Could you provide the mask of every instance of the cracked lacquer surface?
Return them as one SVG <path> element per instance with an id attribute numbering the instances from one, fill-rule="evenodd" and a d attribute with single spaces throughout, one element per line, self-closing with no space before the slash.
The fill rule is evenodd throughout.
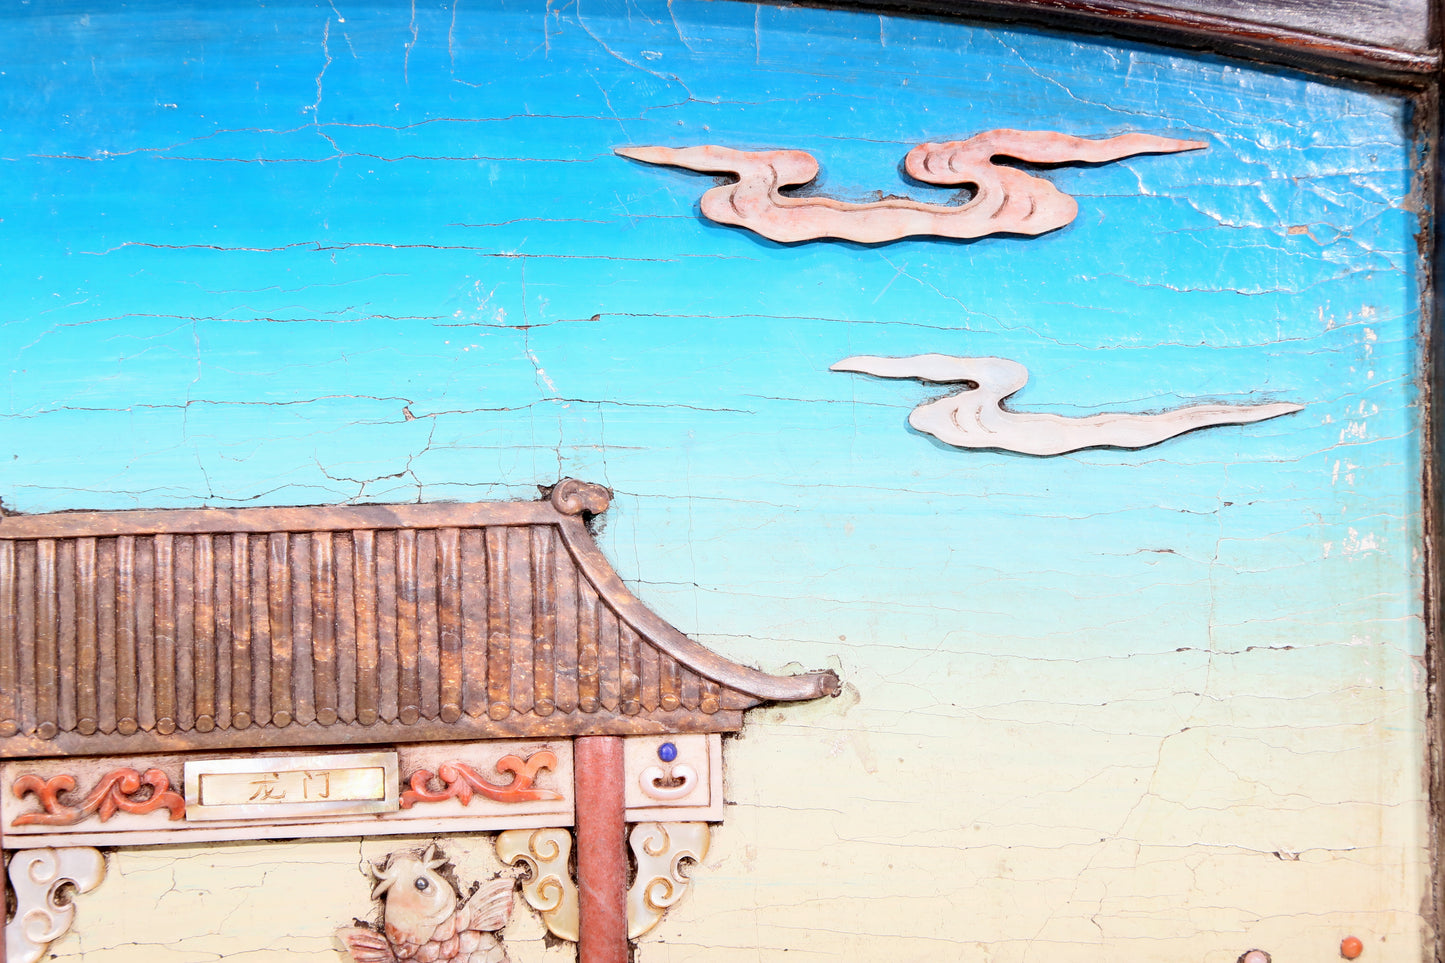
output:
<path id="1" fill-rule="evenodd" d="M 1406 105 L 1392 98 L 1152 51 L 1003 30 L 731 3 L 275 3 L 218 7 L 146 0 L 102 13 L 53 0 L 7 9 L 1 239 L 5 270 L 0 495 L 15 510 L 525 497 L 564 474 L 605 482 L 619 493 L 600 539 L 617 568 L 655 611 L 717 650 L 772 671 L 835 664 L 851 686 L 838 701 L 760 713 L 728 748 L 728 812 L 688 895 L 641 944 L 639 960 L 1231 961 L 1255 945 L 1283 959 L 1326 959 L 1354 932 L 1373 958 L 1418 956 L 1424 872 L 1415 245 Z M 820 191 L 862 202 L 910 146 L 1000 128 L 1061 130 L 1091 139 L 1135 131 L 1207 140 L 1209 150 L 1040 173 L 1082 202 L 1074 224 L 1036 239 L 781 246 L 699 220 L 695 201 L 710 178 L 618 160 L 618 144 L 719 143 L 753 151 L 788 146 L 824 159 Z M 331 930 L 367 912 L 356 842 L 124 851 L 57 953 L 89 962 L 339 960 Z M 906 430 L 908 412 L 940 390 L 829 373 L 839 357 L 931 354 L 1018 359 L 1035 377 L 1013 400 L 1023 409 L 1069 415 L 1286 400 L 1308 406 L 1291 417 L 1186 435 L 1141 452 L 1094 450 L 1049 459 L 951 450 Z M 567 959 L 520 907 L 503 938 L 518 961 Z M 468 879 L 496 872 L 485 838 L 459 845 Z M 911 196 L 947 203 L 953 192 L 911 185 Z"/>

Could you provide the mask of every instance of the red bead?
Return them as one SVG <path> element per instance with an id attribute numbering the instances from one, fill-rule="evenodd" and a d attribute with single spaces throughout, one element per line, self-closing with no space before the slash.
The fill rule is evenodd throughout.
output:
<path id="1" fill-rule="evenodd" d="M 1348 936 L 1342 940 L 1340 947 L 1340 953 L 1343 958 L 1353 960 L 1359 957 L 1363 951 L 1363 943 L 1359 938 L 1352 936 Z"/>

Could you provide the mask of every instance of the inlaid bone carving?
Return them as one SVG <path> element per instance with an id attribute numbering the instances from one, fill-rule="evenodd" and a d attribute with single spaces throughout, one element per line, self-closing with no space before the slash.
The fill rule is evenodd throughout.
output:
<path id="1" fill-rule="evenodd" d="M 682 898 L 692 880 L 682 872 L 683 860 L 700 861 L 708 852 L 709 826 L 702 822 L 678 823 L 638 823 L 632 831 L 629 838 L 637 867 L 636 879 L 627 894 L 629 939 L 635 939 L 647 933 L 660 922 L 666 910 Z"/>
<path id="2" fill-rule="evenodd" d="M 105 859 L 98 850 L 82 847 L 28 849 L 17 852 L 10 863 L 9 876 L 16 903 L 15 916 L 6 926 L 6 960 L 10 963 L 35 963 L 46 954 L 51 944 L 69 932 L 75 916 L 74 895 L 87 893 L 95 889 L 105 877 Z M 74 893 L 66 893 L 67 886 L 74 886 Z"/>
<path id="3" fill-rule="evenodd" d="M 537 774 L 543 769 L 557 769 L 558 761 L 554 752 L 543 749 L 529 755 L 525 761 L 511 753 L 498 760 L 495 767 L 498 772 L 510 773 L 513 779 L 505 785 L 494 785 L 469 765 L 455 761 L 447 762 L 438 767 L 436 776 L 444 784 L 441 790 L 430 790 L 429 785 L 434 777 L 429 770 L 418 770 L 409 777 L 409 788 L 400 795 L 400 808 L 409 808 L 419 802 L 440 802 L 455 797 L 465 807 L 475 793 L 498 802 L 516 802 L 542 800 L 562 800 L 562 795 L 552 790 L 535 788 L 534 784 Z"/>
<path id="4" fill-rule="evenodd" d="M 496 837 L 496 850 L 500 859 L 512 866 L 522 862 L 530 871 L 530 877 L 521 883 L 522 894 L 527 903 L 540 914 L 545 925 L 554 936 L 577 943 L 579 931 L 579 906 L 578 891 L 569 869 L 569 858 L 572 846 L 571 835 L 565 828 L 506 830 Z"/>
<path id="5" fill-rule="evenodd" d="M 1077 202 L 1045 179 L 992 162 L 994 157 L 1003 156 L 1033 163 L 1105 162 L 1145 153 L 1170 153 L 1205 148 L 1204 141 L 1174 139 L 1135 133 L 1095 141 L 1056 132 L 997 129 L 961 141 L 919 144 L 905 156 L 905 169 L 913 179 L 940 186 L 973 186 L 975 193 L 967 202 L 955 205 L 925 203 L 904 197 L 890 197 L 869 203 L 852 203 L 825 196 L 800 197 L 783 194 L 780 189 L 808 184 L 819 174 L 818 161 L 802 150 L 745 151 L 712 145 L 677 148 L 651 146 L 616 148 L 616 154 L 647 163 L 736 176 L 738 181 L 706 190 L 700 202 L 703 215 L 714 222 L 739 226 L 776 241 L 791 242 L 831 238 L 874 244 L 915 236 L 973 238 L 996 234 L 1039 235 L 1071 223 L 1078 211 Z"/>
<path id="6" fill-rule="evenodd" d="M 466 898 L 460 895 L 446 857 L 434 842 L 423 851 L 392 853 L 381 866 L 369 863 L 365 867 L 373 881 L 372 898 L 381 902 L 382 914 L 379 926 L 358 925 L 337 929 L 337 934 L 346 945 L 355 963 L 396 963 L 401 960 L 431 963 L 507 963 L 508 957 L 498 933 L 511 915 L 513 881 L 509 876 L 474 885 Z"/>
<path id="7" fill-rule="evenodd" d="M 672 765 L 666 770 L 659 766 L 652 766 L 645 769 L 639 775 L 639 785 L 644 793 L 657 800 L 668 801 L 684 798 L 693 792 L 697 785 L 698 773 L 694 768 L 685 764 L 680 763 Z"/>
<path id="8" fill-rule="evenodd" d="M 149 768 L 143 774 L 132 768 L 120 768 L 106 774 L 78 804 L 73 806 L 61 801 L 60 796 L 73 791 L 78 784 L 74 776 L 63 774 L 47 779 L 29 773 L 15 780 L 12 788 L 17 798 L 33 794 L 40 802 L 43 811 L 22 813 L 13 820 L 13 825 L 74 825 L 95 814 L 103 823 L 120 811 L 136 814 L 145 814 L 163 808 L 169 811 L 171 820 L 181 820 L 185 814 L 185 798 L 170 788 L 169 776 L 161 769 Z"/>
<path id="9" fill-rule="evenodd" d="M 897 358 L 854 356 L 832 365 L 830 370 L 857 372 L 885 378 L 911 378 L 931 383 L 961 383 L 967 386 L 958 393 L 917 406 L 908 417 L 909 425 L 950 445 L 965 448 L 993 448 L 1040 456 L 1057 455 L 1087 448 L 1141 449 L 1198 428 L 1256 422 L 1303 410 L 1303 405 L 1292 403 L 1249 405 L 1210 404 L 1189 406 L 1156 413 L 1113 412 L 1079 417 L 1006 410 L 1001 402 L 1027 384 L 1028 371 L 1022 364 L 1008 359 L 992 357 L 970 358 L 928 354 Z"/>

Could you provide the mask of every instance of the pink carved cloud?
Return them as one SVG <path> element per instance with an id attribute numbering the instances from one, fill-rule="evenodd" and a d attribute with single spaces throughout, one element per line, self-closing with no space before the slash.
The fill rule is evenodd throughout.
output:
<path id="1" fill-rule="evenodd" d="M 967 140 L 917 145 L 905 157 L 905 170 L 916 180 L 940 186 L 972 186 L 975 194 L 963 204 L 931 204 L 899 196 L 860 204 L 823 196 L 793 197 L 780 190 L 810 183 L 820 171 L 814 156 L 801 150 L 743 151 L 714 145 L 674 148 L 653 146 L 616 148 L 617 154 L 643 162 L 738 177 L 735 182 L 706 190 L 701 199 L 702 214 L 715 222 L 739 226 L 776 241 L 793 242 L 830 238 L 877 244 L 917 235 L 964 239 L 996 234 L 1039 235 L 1071 223 L 1078 211 L 1077 202 L 1046 179 L 993 162 L 999 156 L 1040 164 L 1105 162 L 1144 153 L 1169 153 L 1205 148 L 1205 142 L 1133 133 L 1095 141 L 1059 133 L 1000 129 L 981 133 Z"/>

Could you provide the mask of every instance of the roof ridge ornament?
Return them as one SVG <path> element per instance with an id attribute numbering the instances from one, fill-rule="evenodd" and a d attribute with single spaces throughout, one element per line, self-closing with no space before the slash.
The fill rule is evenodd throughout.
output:
<path id="1" fill-rule="evenodd" d="M 605 512 L 609 507 L 613 494 L 611 490 L 600 485 L 569 477 L 561 480 L 553 486 L 542 488 L 543 493 L 558 512 L 568 515 L 596 515 Z"/>

